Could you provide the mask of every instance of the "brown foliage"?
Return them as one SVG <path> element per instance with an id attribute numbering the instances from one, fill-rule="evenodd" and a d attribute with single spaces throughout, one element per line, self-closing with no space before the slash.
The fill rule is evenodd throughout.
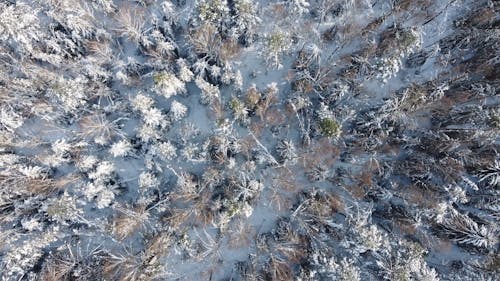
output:
<path id="1" fill-rule="evenodd" d="M 264 273 L 267 278 L 266 279 L 266 280 L 273 281 L 278 281 L 293 280 L 293 275 L 294 277 L 293 271 L 290 265 L 285 261 L 273 256 L 271 256 L 266 265 L 266 267 Z"/>
<path id="2" fill-rule="evenodd" d="M 190 31 L 189 40 L 192 45 L 194 50 L 198 55 L 202 56 L 206 56 L 217 61 L 222 62 L 230 60 L 240 52 L 240 47 L 237 41 L 233 39 L 223 39 L 217 29 L 212 23 L 206 23 Z"/>
<path id="3" fill-rule="evenodd" d="M 115 217 L 113 224 L 113 233 L 118 239 L 122 240 L 128 237 L 135 232 L 145 224 L 148 218 L 149 213 L 143 205 L 132 210 L 129 210 L 125 208 L 117 208 L 120 214 Z"/>
<path id="4" fill-rule="evenodd" d="M 328 138 L 323 138 L 318 141 L 314 141 L 312 145 L 310 150 L 307 151 L 302 155 L 304 167 L 308 170 L 312 169 L 320 164 L 323 164 L 329 166 L 333 165 L 339 155 L 340 151 L 334 144 L 332 144 Z"/>
<path id="5" fill-rule="evenodd" d="M 229 246 L 233 248 L 248 247 L 255 237 L 255 231 L 254 227 L 246 222 L 242 219 L 238 219 L 232 223 L 229 229 L 229 233 L 228 242 Z"/>

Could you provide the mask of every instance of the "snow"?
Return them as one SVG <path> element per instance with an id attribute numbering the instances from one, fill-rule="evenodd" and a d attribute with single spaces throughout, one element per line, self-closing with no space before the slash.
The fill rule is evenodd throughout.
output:
<path id="1" fill-rule="evenodd" d="M 498 67 L 498 60 L 478 58 L 477 37 L 492 33 L 499 13 L 494 11 L 489 24 L 461 30 L 457 20 L 467 20 L 473 11 L 492 11 L 496 4 L 488 1 L 377 1 L 335 0 L 253 1 L 241 0 L 41 1 L 22 0 L 0 4 L 0 170 L 0 237 L 11 237 L 0 245 L 0 280 L 46 280 L 54 268 L 71 265 L 59 280 L 261 280 L 368 280 L 395 280 L 396 276 L 409 280 L 493 280 L 499 273 L 477 268 L 479 262 L 493 267 L 498 254 L 498 104 L 498 77 L 490 78 L 484 73 Z M 470 36 L 456 44 L 446 43 L 461 31 Z M 489 49 L 499 39 L 493 35 L 479 45 Z M 324 119 L 335 125 L 336 131 L 321 130 Z M 470 61 L 483 64 L 475 69 Z"/>

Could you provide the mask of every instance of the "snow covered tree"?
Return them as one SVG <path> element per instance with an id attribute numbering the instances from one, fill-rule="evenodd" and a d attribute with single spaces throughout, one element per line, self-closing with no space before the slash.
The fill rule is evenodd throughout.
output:
<path id="1" fill-rule="evenodd" d="M 164 71 L 153 75 L 154 87 L 155 91 L 159 94 L 163 96 L 167 99 L 173 96 L 178 94 L 185 93 L 186 89 L 185 87 L 185 83 L 177 78 L 174 74 Z"/>

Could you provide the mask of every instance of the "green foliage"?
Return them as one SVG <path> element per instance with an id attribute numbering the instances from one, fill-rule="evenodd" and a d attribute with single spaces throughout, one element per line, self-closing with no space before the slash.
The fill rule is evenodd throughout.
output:
<path id="1" fill-rule="evenodd" d="M 244 107 L 243 103 L 237 98 L 235 97 L 233 97 L 230 102 L 229 105 L 229 106 L 232 110 L 236 112 L 241 111 Z"/>
<path id="2" fill-rule="evenodd" d="M 412 30 L 408 30 L 402 32 L 398 34 L 399 36 L 398 44 L 399 43 L 402 50 L 406 52 L 412 49 L 416 46 L 419 45 L 419 41 L 420 39 L 417 32 Z"/>
<path id="3" fill-rule="evenodd" d="M 495 128 L 500 129 L 500 111 L 494 112 L 496 111 L 492 111 L 491 113 L 490 111 L 490 122 Z"/>
<path id="4" fill-rule="evenodd" d="M 341 124 L 339 124 L 336 120 L 328 118 L 325 118 L 320 121 L 319 126 L 321 132 L 324 136 L 329 137 L 339 137 L 342 132 Z"/>
<path id="5" fill-rule="evenodd" d="M 265 47 L 266 51 L 264 56 L 266 57 L 266 61 L 278 69 L 282 67 L 280 62 L 281 56 L 287 52 L 291 46 L 291 42 L 288 34 L 280 30 L 276 30 L 269 34 L 265 38 Z"/>
<path id="6" fill-rule="evenodd" d="M 286 37 L 284 33 L 280 31 L 276 31 L 270 35 L 267 40 L 267 44 L 270 51 L 275 52 L 279 52 L 282 50 L 286 49 L 287 44 L 288 45 L 286 41 Z"/>
<path id="7" fill-rule="evenodd" d="M 199 16 L 202 21 L 215 23 L 225 18 L 226 15 L 228 11 L 228 8 L 226 2 L 222 0 L 210 0 L 212 1 L 208 1 L 200 3 L 198 7 L 199 11 Z"/>
<path id="8" fill-rule="evenodd" d="M 153 80 L 156 85 L 160 85 L 165 83 L 169 81 L 172 77 L 174 75 L 166 72 L 158 72 L 160 73 L 155 73 L 153 76 Z"/>
<path id="9" fill-rule="evenodd" d="M 228 217 L 230 217 L 231 218 L 240 213 L 240 208 L 239 208 L 240 206 L 236 203 L 231 203 L 231 204 L 228 209 Z"/>

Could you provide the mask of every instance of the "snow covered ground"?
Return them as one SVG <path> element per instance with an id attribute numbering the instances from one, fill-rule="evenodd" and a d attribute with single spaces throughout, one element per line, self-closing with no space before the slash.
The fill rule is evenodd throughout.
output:
<path id="1" fill-rule="evenodd" d="M 499 156 L 500 100 L 498 95 L 500 62 L 499 3 L 485 0 L 301 0 L 279 1 L 226 0 L 172 1 L 164 0 L 6 0 L 0 2 L 0 280 L 467 280 L 499 280 L 500 160 Z"/>

